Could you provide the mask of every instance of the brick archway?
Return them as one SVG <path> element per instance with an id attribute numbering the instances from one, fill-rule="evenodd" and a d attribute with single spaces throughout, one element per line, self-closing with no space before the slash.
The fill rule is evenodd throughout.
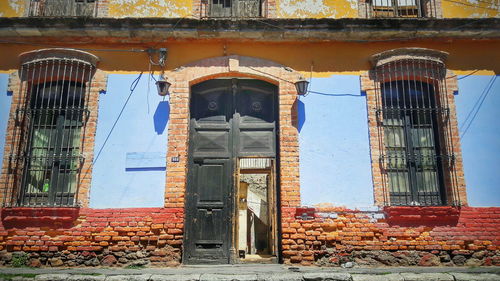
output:
<path id="1" fill-rule="evenodd" d="M 190 86 L 211 79 L 223 77 L 247 77 L 266 81 L 278 86 L 279 114 L 279 137 L 281 207 L 300 207 L 299 156 L 299 146 L 298 139 L 296 105 L 297 95 L 294 83 L 301 78 L 301 74 L 289 68 L 268 60 L 244 56 L 232 55 L 201 60 L 178 68 L 165 74 L 172 84 L 170 91 L 170 116 L 168 132 L 169 139 L 168 143 L 166 184 L 165 195 L 165 207 L 184 208 L 184 197 L 187 180 L 187 168 L 189 125 L 189 117 Z M 180 157 L 178 162 L 171 161 L 173 157 Z"/>

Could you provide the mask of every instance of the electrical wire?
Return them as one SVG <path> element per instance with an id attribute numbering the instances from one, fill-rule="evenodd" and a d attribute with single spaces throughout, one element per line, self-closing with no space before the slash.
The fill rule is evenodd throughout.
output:
<path id="1" fill-rule="evenodd" d="M 468 77 L 479 71 L 480 70 L 475 70 L 470 73 L 465 75 L 458 78 L 456 79 L 459 80 L 460 80 Z M 455 76 L 456 78 L 456 75 Z"/>
<path id="2" fill-rule="evenodd" d="M 308 93 L 320 95 L 326 96 L 343 97 L 364 97 L 363 95 L 351 94 L 331 94 L 325 93 L 314 91 L 308 91 Z"/>
<path id="3" fill-rule="evenodd" d="M 92 163 L 92 166 L 96 163 L 100 155 L 108 141 L 115 128 L 123 113 L 130 99 L 140 80 L 142 76 L 143 72 L 141 72 L 137 78 L 131 83 L 130 89 L 130 93 L 122 107 L 110 130 L 107 135 L 104 141 Z"/>
<path id="4" fill-rule="evenodd" d="M 464 122 L 460 127 L 459 129 L 462 130 L 465 125 L 469 120 L 469 119 L 472 115 L 472 114 L 482 98 L 485 93 L 486 89 L 488 88 L 492 81 L 493 81 L 494 77 L 491 77 L 491 78 L 488 82 L 486 86 L 481 93 L 471 109 L 467 115 L 465 120 L 464 121 Z"/>
<path id="5" fill-rule="evenodd" d="M 492 78 L 486 87 L 482 94 L 476 102 L 474 106 L 470 112 L 469 113 L 464 124 L 466 123 L 468 119 L 471 115 L 471 113 L 474 112 L 469 122 L 461 135 L 461 138 L 463 138 L 474 121 L 482 106 L 484 102 L 484 101 L 490 92 L 496 80 L 497 76 L 493 76 Z M 474 109 L 478 103 L 477 110 L 474 111 Z"/>

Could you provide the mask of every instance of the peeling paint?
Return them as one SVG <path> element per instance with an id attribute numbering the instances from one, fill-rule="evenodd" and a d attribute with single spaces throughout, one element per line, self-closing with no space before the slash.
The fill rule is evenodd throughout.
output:
<path id="1" fill-rule="evenodd" d="M 358 14 L 357 9 L 357 0 L 280 0 L 277 4 L 277 11 L 278 17 L 285 18 L 350 18 L 357 17 Z"/>
<path id="2" fill-rule="evenodd" d="M 115 0 L 109 2 L 109 16 L 112 17 L 167 17 L 172 18 L 187 17 L 191 16 L 192 10 L 192 1 L 190 0 L 164 1 L 156 0 Z"/>
<path id="3" fill-rule="evenodd" d="M 483 18 L 500 17 L 500 3 L 497 1 L 488 2 L 490 1 L 470 0 L 442 0 L 443 18 Z"/>
<path id="4" fill-rule="evenodd" d="M 25 0 L 0 0 L 0 17 L 18 17 L 23 16 L 25 7 Z"/>

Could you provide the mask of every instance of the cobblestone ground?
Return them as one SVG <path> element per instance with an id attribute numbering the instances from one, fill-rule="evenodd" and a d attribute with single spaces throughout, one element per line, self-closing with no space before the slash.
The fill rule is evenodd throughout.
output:
<path id="1" fill-rule="evenodd" d="M 280 265 L 225 265 L 221 266 L 186 266 L 174 268 L 155 268 L 133 269 L 106 268 L 54 269 L 44 268 L 40 269 L 22 268 L 0 268 L 0 280 L 25 281 L 64 281 L 68 280 L 75 281 L 171 281 L 258 281 L 262 280 L 283 281 L 334 281 L 338 280 L 351 281 L 420 281 L 428 280 L 435 281 L 500 281 L 500 267 L 457 268 L 432 267 L 356 268 L 345 269 L 339 268 L 309 267 L 292 267 Z"/>

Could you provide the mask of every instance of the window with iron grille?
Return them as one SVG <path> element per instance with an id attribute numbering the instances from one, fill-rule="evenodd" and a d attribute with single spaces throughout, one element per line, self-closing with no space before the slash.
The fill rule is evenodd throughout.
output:
<path id="1" fill-rule="evenodd" d="M 374 67 L 364 79 L 363 87 L 367 94 L 369 108 L 370 134 L 376 200 L 379 204 L 394 205 L 431 206 L 453 204 L 461 204 L 463 183 L 458 176 L 460 168 L 455 165 L 459 146 L 456 137 L 456 120 L 453 101 L 453 93 L 447 86 L 447 71 L 445 65 L 446 53 L 416 48 L 406 48 L 393 50 L 375 55 L 372 59 Z"/>
<path id="2" fill-rule="evenodd" d="M 267 4 L 267 0 L 202 0 L 200 3 L 201 5 L 200 9 L 201 17 L 218 18 L 258 18 L 267 16 L 268 9 Z"/>
<path id="3" fill-rule="evenodd" d="M 77 175 L 82 159 L 80 152 L 81 133 L 87 111 L 84 100 L 85 86 L 81 83 L 63 80 L 37 84 L 32 87 L 29 110 L 28 137 L 21 196 L 20 194 L 21 205 L 73 205 L 77 183 Z"/>
<path id="4" fill-rule="evenodd" d="M 432 18 L 441 17 L 438 13 L 440 10 L 440 0 L 361 0 L 360 5 L 362 15 L 367 18 Z"/>
<path id="5" fill-rule="evenodd" d="M 98 0 L 30 0 L 28 15 L 31 16 L 64 17 L 65 16 L 92 17 L 97 16 Z"/>
<path id="6" fill-rule="evenodd" d="M 20 88 L 13 98 L 13 103 L 15 115 L 11 117 L 12 121 L 12 140 L 10 147 L 6 185 L 4 189 L 4 206 L 78 206 L 78 193 L 80 182 L 80 173 L 84 159 L 82 150 L 85 139 L 85 130 L 89 115 L 89 101 L 90 87 L 95 68 L 97 57 L 81 51 L 62 49 L 45 49 L 21 54 L 21 67 L 19 71 Z"/>

